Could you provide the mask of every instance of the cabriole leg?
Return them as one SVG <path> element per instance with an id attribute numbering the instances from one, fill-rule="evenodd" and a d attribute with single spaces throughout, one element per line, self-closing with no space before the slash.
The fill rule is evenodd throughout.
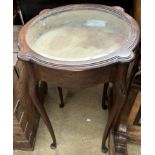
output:
<path id="1" fill-rule="evenodd" d="M 125 65 L 123 66 L 119 69 L 118 78 L 113 84 L 113 103 L 111 108 L 110 111 L 108 119 L 104 133 L 102 141 L 102 150 L 104 153 L 108 151 L 108 150 L 105 144 L 109 133 L 110 133 L 111 128 L 116 128 L 117 121 L 122 108 L 124 105 L 126 101 L 127 93 L 127 88 L 126 77 L 128 66 L 129 65 Z"/>
<path id="2" fill-rule="evenodd" d="M 31 98 L 34 105 L 39 113 L 40 113 L 41 117 L 46 125 L 49 131 L 52 138 L 53 142 L 50 147 L 53 149 L 57 148 L 56 147 L 56 140 L 53 128 L 48 116 L 44 107 L 42 103 L 40 102 L 38 94 L 38 81 L 35 77 L 33 72 L 33 68 L 32 68 L 33 66 L 28 62 L 24 63 L 26 64 L 26 67 L 28 75 L 28 80 L 27 78 L 28 86 L 29 94 Z"/>

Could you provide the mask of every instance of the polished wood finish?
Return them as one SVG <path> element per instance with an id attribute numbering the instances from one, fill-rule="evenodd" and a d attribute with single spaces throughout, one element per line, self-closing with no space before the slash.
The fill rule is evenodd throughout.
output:
<path id="1" fill-rule="evenodd" d="M 20 33 L 19 42 L 19 46 L 22 52 L 19 52 L 18 55 L 22 60 L 28 61 L 32 61 L 36 63 L 46 67 L 53 68 L 61 70 L 66 70 L 79 71 L 102 67 L 105 66 L 115 63 L 120 62 L 124 63 L 126 62 L 130 62 L 134 59 L 134 55 L 133 51 L 135 48 L 139 40 L 139 28 L 136 22 L 132 17 L 127 14 L 119 7 L 111 7 L 103 5 L 95 4 L 89 4 L 85 5 L 80 4 L 82 5 L 71 5 L 60 7 L 53 9 L 44 9 L 46 10 L 40 12 L 40 14 L 35 17 L 28 22 L 22 29 Z M 114 52 L 109 56 L 103 56 L 92 59 L 87 60 L 73 61 L 66 61 L 64 60 L 62 61 L 42 56 L 36 52 L 32 50 L 27 41 L 26 40 L 26 34 L 28 30 L 34 23 L 44 19 L 44 18 L 47 14 L 54 15 L 61 12 L 69 11 L 73 10 L 77 10 L 80 9 L 99 9 L 103 11 L 103 12 L 107 11 L 112 12 L 113 15 L 118 16 L 123 19 L 131 25 L 133 25 L 131 27 L 132 31 L 131 32 L 129 41 L 124 43 L 120 49 L 118 51 Z"/>
<path id="2" fill-rule="evenodd" d="M 113 82 L 113 105 L 111 107 L 110 114 L 109 112 L 109 117 L 106 128 L 105 128 L 102 144 L 103 147 L 105 142 L 104 140 L 108 137 L 106 137 L 108 134 L 111 128 L 114 128 L 117 124 L 116 125 L 117 121 L 117 120 L 122 109 L 122 108 L 124 105 L 126 98 L 127 92 L 126 77 L 127 73 L 128 65 L 126 65 L 124 64 L 121 69 L 117 71 L 118 77 L 119 77 L 119 81 L 115 82 L 114 84 Z"/>
<path id="3" fill-rule="evenodd" d="M 110 83 L 105 83 L 104 85 L 102 99 L 102 108 L 106 110 L 107 108 L 106 102 L 107 92 L 109 84 Z"/>
<path id="4" fill-rule="evenodd" d="M 121 111 L 124 106 L 126 100 L 127 94 L 127 84 L 126 79 L 129 65 L 134 58 L 134 54 L 131 49 L 129 56 L 123 56 L 118 54 L 106 60 L 96 58 L 96 63 L 92 60 L 88 60 L 87 64 L 83 65 L 83 62 L 72 62 L 58 61 L 51 59 L 43 57 L 31 50 L 26 41 L 25 36 L 26 32 L 33 21 L 37 19 L 39 15 L 26 24 L 20 33 L 19 40 L 21 50 L 18 54 L 19 57 L 24 64 L 26 68 L 27 73 L 28 91 L 34 105 L 40 114 L 46 125 L 50 133 L 53 140 L 52 147 L 56 148 L 56 140 L 53 129 L 52 125 L 49 119 L 45 109 L 37 97 L 37 83 L 39 80 L 44 81 L 51 83 L 56 86 L 69 89 L 82 89 L 93 86 L 103 83 L 107 83 L 111 82 L 113 85 L 113 94 L 112 92 L 113 97 L 112 104 L 109 116 L 107 122 L 102 141 L 102 151 L 107 153 L 107 149 L 105 145 L 109 133 L 112 128 L 117 128 L 118 118 Z M 133 25 L 134 31 L 132 31 L 139 35 L 137 25 L 133 19 L 126 14 L 121 10 L 115 7 L 115 8 L 98 5 L 73 5 L 75 6 L 69 5 L 71 6 L 63 7 L 52 10 L 55 13 L 58 11 L 68 9 L 78 9 L 79 7 L 92 8 L 90 7 L 104 8 L 106 7 L 107 9 L 114 10 L 121 15 L 126 17 Z M 136 39 L 131 47 L 134 49 L 138 41 L 138 37 L 133 32 L 133 38 Z M 41 15 L 45 14 L 51 10 L 46 10 L 42 12 L 41 11 Z"/>
<path id="5" fill-rule="evenodd" d="M 63 93 L 62 88 L 61 87 L 57 87 L 58 89 L 59 94 L 60 98 L 60 103 L 59 107 L 61 108 L 65 107 L 64 106 Z"/>
<path id="6" fill-rule="evenodd" d="M 126 87 L 126 75 L 128 67 L 128 63 L 119 64 L 115 64 L 100 68 L 96 68 L 96 69 L 78 72 L 60 70 L 56 70 L 51 68 L 44 67 L 35 63 L 23 61 L 27 67 L 28 78 L 29 86 L 29 93 L 32 99 L 34 104 L 41 115 L 48 128 L 53 140 L 55 147 L 56 143 L 56 142 L 52 127 L 48 117 L 47 116 L 45 109 L 37 98 L 36 95 L 37 94 L 36 89 L 36 85 L 38 80 L 47 81 L 53 84 L 69 89 L 77 89 L 86 88 L 91 86 L 109 81 L 113 83 L 115 89 L 114 92 L 114 101 L 112 109 L 107 122 L 106 128 L 104 132 L 103 140 L 102 145 L 103 151 L 105 151 L 105 144 L 109 131 L 112 127 L 116 125 L 116 121 L 119 115 L 119 113 L 121 109 L 125 102 L 126 92 L 127 92 Z M 97 76 L 95 77 L 95 75 L 99 75 Z M 118 75 L 116 76 L 113 75 Z"/>
<path id="7" fill-rule="evenodd" d="M 51 145 L 52 148 L 55 148 L 56 146 L 56 140 L 52 125 L 51 124 L 48 116 L 44 107 L 38 97 L 38 92 L 37 85 L 39 81 L 35 75 L 38 75 L 36 74 L 35 74 L 33 69 L 32 68 L 31 64 L 27 62 L 23 62 L 25 63 L 25 66 L 27 71 L 27 75 L 28 89 L 29 94 L 31 97 L 33 103 L 36 108 L 40 114 L 48 129 L 50 133 L 53 140 L 53 143 Z M 45 81 L 47 81 L 46 79 Z"/>

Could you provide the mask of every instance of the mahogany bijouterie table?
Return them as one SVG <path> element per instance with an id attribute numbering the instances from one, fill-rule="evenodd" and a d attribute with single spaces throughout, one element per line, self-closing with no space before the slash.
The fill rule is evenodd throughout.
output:
<path id="1" fill-rule="evenodd" d="M 122 8 L 118 7 L 112 7 L 94 4 L 82 4 L 78 5 L 71 5 L 60 7 L 53 9 L 48 9 L 41 11 L 39 15 L 30 20 L 21 30 L 19 36 L 19 45 L 20 51 L 18 54 L 19 59 L 21 59 L 26 67 L 27 71 L 27 77 L 29 88 L 29 93 L 35 106 L 45 123 L 52 137 L 53 141 L 50 148 L 56 148 L 56 138 L 51 123 L 44 107 L 41 103 L 37 96 L 37 84 L 39 80 L 48 82 L 60 87 L 70 89 L 81 89 L 100 84 L 111 82 L 113 85 L 113 102 L 104 133 L 102 143 L 102 151 L 107 152 L 107 148 L 105 144 L 108 135 L 111 128 L 115 126 L 121 109 L 125 102 L 127 91 L 126 76 L 128 71 L 128 67 L 134 58 L 134 49 L 135 49 L 139 39 L 139 28 L 135 20 L 127 14 L 126 14 Z"/>

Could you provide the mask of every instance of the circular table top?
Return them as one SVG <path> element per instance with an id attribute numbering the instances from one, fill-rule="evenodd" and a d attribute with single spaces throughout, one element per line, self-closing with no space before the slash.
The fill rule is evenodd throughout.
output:
<path id="1" fill-rule="evenodd" d="M 138 41 L 139 35 L 139 29 L 137 24 L 133 18 L 126 14 L 123 10 L 118 7 L 111 7 L 100 5 L 68 5 L 70 6 L 61 7 L 54 9 L 49 9 L 42 12 L 36 17 L 29 22 L 25 27 L 23 32 L 24 34 L 24 42 L 20 41 L 21 47 L 25 43 L 30 52 L 29 56 L 42 60 L 53 63 L 63 65 L 83 65 L 88 64 L 95 63 L 109 59 L 118 57 L 124 59 L 124 61 L 133 57 L 132 51 L 135 47 Z M 23 48 L 24 51 L 25 44 Z M 19 35 L 22 36 L 23 34 Z"/>

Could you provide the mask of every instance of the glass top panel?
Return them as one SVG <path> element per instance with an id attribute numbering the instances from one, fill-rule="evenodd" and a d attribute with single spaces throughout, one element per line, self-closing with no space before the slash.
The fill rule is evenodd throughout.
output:
<path id="1" fill-rule="evenodd" d="M 33 23 L 29 29 L 26 34 L 26 38 L 27 42 L 31 49 L 42 56 L 57 60 L 71 61 L 75 61 L 88 60 L 100 57 L 105 56 L 118 50 L 125 44 L 129 41 L 131 34 L 131 26 L 126 20 L 119 16 L 103 10 L 93 9 L 90 10 L 86 9 L 81 9 L 79 10 L 72 10 L 60 12 L 55 14 L 49 13 L 45 16 L 38 19 Z"/>

